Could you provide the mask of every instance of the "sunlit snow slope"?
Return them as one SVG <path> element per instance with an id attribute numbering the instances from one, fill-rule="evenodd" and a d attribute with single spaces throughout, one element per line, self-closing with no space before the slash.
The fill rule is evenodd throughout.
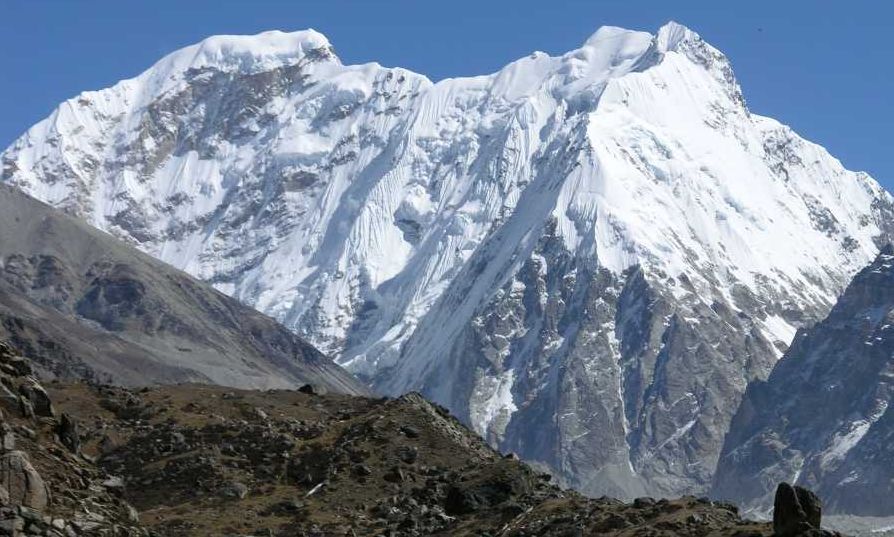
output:
<path id="1" fill-rule="evenodd" d="M 726 429 L 749 379 L 764 378 L 799 326 L 821 319 L 842 287 L 889 239 L 892 199 L 866 174 L 849 172 L 824 150 L 770 119 L 750 114 L 727 59 L 693 32 L 672 22 L 655 34 L 603 27 L 578 49 L 557 57 L 535 52 L 492 75 L 431 82 L 422 75 L 372 64 L 345 67 L 324 37 L 313 31 L 212 38 L 166 57 L 139 77 L 67 101 L 2 153 L 3 179 L 86 220 L 277 318 L 388 394 L 420 389 L 464 418 L 495 445 L 547 464 L 584 491 L 619 495 L 701 493 L 709 485 Z"/>

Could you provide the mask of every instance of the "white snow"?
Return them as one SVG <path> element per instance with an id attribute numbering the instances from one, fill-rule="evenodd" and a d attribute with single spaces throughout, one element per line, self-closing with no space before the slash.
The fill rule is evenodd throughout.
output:
<path id="1" fill-rule="evenodd" d="M 844 459 L 850 450 L 854 448 L 862 439 L 871 427 L 886 412 L 888 405 L 888 401 L 879 401 L 874 410 L 864 419 L 857 420 L 847 426 L 833 437 L 828 448 L 824 452 L 821 457 L 822 463 L 824 467 Z"/>
<path id="2" fill-rule="evenodd" d="M 476 398 L 481 402 L 470 402 L 470 416 L 476 432 L 484 436 L 491 432 L 501 436 L 510 415 L 518 410 L 511 392 L 514 382 L 515 371 L 508 370 L 494 377 L 482 376 L 477 382 L 475 388 Z M 503 418 L 506 422 L 499 426 L 494 422 L 499 418 Z"/>
<path id="3" fill-rule="evenodd" d="M 821 147 L 801 139 L 786 126 L 748 111 L 725 58 L 688 28 L 671 22 L 655 34 L 603 27 L 577 49 L 556 57 L 536 52 L 490 75 L 432 81 L 410 71 L 371 64 L 346 67 L 330 52 L 327 38 L 314 31 L 214 37 L 166 56 L 143 74 L 102 91 L 84 93 L 66 102 L 10 146 L 2 155 L 11 182 L 35 197 L 83 216 L 97 227 L 132 240 L 148 253 L 215 283 L 222 290 L 280 320 L 356 372 L 370 376 L 388 370 L 379 387 L 393 394 L 416 388 L 475 314 L 528 260 L 545 223 L 555 218 L 559 236 L 572 255 L 618 274 L 639 263 L 647 275 L 687 276 L 698 294 L 711 301 L 714 280 L 732 310 L 740 310 L 730 290 L 733 284 L 745 286 L 761 302 L 782 293 L 792 306 L 828 306 L 848 279 L 878 252 L 872 238 L 881 232 L 870 216 L 874 202 L 891 198 L 869 176 L 848 171 Z M 149 113 L 193 86 L 214 83 L 213 71 L 248 76 L 287 66 L 301 70 L 288 87 L 258 104 L 257 115 L 240 123 L 235 111 L 228 119 L 241 135 L 203 134 L 204 147 L 178 146 L 146 126 L 181 135 L 182 116 L 157 118 Z M 516 375 L 510 370 L 493 379 L 476 419 L 479 428 L 516 409 L 510 393 Z M 795 327 L 771 314 L 756 327 L 769 338 L 789 342 Z M 187 112 L 196 125 L 206 120 L 218 97 L 208 97 Z M 160 159 L 150 170 L 128 159 L 136 150 Z M 462 293 L 434 308 L 460 277 L 470 278 Z M 145 237 L 127 229 L 121 215 L 140 219 Z M 819 228 L 818 213 L 835 219 L 834 230 Z"/>
<path id="4" fill-rule="evenodd" d="M 777 315 L 768 315 L 764 323 L 768 338 L 771 342 L 780 341 L 787 346 L 791 343 L 796 332 L 796 327 L 792 326 L 788 321 Z"/>

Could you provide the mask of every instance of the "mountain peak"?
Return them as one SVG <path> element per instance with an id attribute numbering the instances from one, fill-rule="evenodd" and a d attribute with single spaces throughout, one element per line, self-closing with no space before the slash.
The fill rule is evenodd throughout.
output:
<path id="1" fill-rule="evenodd" d="M 255 72 L 284 65 L 290 65 L 309 55 L 325 52 L 324 57 L 335 58 L 330 42 L 323 34 L 312 29 L 291 32 L 284 32 L 276 30 L 263 32 L 255 35 L 218 35 L 209 37 L 196 44 L 176 51 L 162 59 L 159 63 L 182 69 L 210 67 L 235 67 L 248 72 Z"/>
<path id="2" fill-rule="evenodd" d="M 670 21 L 660 28 L 656 36 L 656 42 L 658 47 L 661 52 L 665 52 L 674 50 L 682 43 L 700 39 L 699 35 L 685 26 L 674 21 Z"/>
<path id="3" fill-rule="evenodd" d="M 697 33 L 685 26 L 674 21 L 670 21 L 660 27 L 656 34 L 651 34 L 647 32 L 631 30 L 615 26 L 602 26 L 584 42 L 584 47 L 603 46 L 608 42 L 621 39 L 632 40 L 643 40 L 654 41 L 655 45 L 659 52 L 665 52 L 675 50 L 681 43 L 701 39 Z"/>
<path id="4" fill-rule="evenodd" d="M 615 26 L 601 26 L 585 41 L 584 46 L 593 46 L 613 39 L 626 38 L 633 36 L 648 37 L 649 35 L 647 32 L 637 31 Z"/>

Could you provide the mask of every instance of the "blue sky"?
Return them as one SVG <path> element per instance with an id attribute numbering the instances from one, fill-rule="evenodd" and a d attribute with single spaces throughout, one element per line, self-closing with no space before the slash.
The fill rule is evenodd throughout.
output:
<path id="1" fill-rule="evenodd" d="M 894 40 L 891 36 L 894 2 L 863 0 L 687 1 L 453 0 L 449 2 L 372 0 L 364 1 L 122 1 L 4 0 L 0 7 L 0 144 L 3 148 L 29 126 L 47 115 L 57 103 L 83 90 L 105 88 L 120 79 L 136 75 L 166 53 L 214 34 L 255 33 L 270 29 L 293 30 L 312 27 L 327 35 L 345 64 L 377 61 L 385 65 L 405 67 L 428 75 L 431 79 L 488 73 L 537 49 L 556 55 L 576 47 L 603 24 L 653 31 L 670 19 L 691 27 L 730 57 L 751 109 L 789 124 L 802 135 L 827 147 L 851 169 L 866 170 L 894 191 L 894 149 L 888 132 L 894 122 Z"/>

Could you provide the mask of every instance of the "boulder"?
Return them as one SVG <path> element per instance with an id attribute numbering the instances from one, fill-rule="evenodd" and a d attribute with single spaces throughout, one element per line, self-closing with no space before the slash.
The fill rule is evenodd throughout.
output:
<path id="1" fill-rule="evenodd" d="M 80 451 L 80 436 L 78 423 L 66 413 L 62 413 L 56 428 L 56 433 L 61 443 L 73 453 L 77 455 Z"/>
<path id="2" fill-rule="evenodd" d="M 0 366 L 2 366 L 2 370 L 14 376 L 24 376 L 32 374 L 32 369 L 28 361 L 16 354 L 11 347 L 4 343 L 0 343 Z"/>
<path id="3" fill-rule="evenodd" d="M 821 525 L 821 501 L 812 491 L 799 486 L 794 486 L 783 482 L 778 485 L 775 497 L 774 506 L 773 522 L 774 534 L 778 537 L 794 537 L 813 530 L 819 530 Z"/>
<path id="4" fill-rule="evenodd" d="M 19 451 L 12 451 L 0 456 L 0 484 L 8 493 L 10 503 L 18 504 L 38 510 L 42 510 L 47 506 L 49 499 L 48 489 L 44 481 L 31 464 L 26 453 Z"/>
<path id="5" fill-rule="evenodd" d="M 420 435 L 419 431 L 414 427 L 409 425 L 405 425 L 400 427 L 400 431 L 408 438 L 413 439 L 418 438 Z"/>
<path id="6" fill-rule="evenodd" d="M 49 396 L 45 390 L 38 382 L 31 380 L 31 381 L 21 385 L 20 390 L 21 395 L 25 397 L 30 403 L 35 415 L 41 417 L 53 417 L 55 413 Z"/>
<path id="7" fill-rule="evenodd" d="M 418 449 L 413 446 L 404 446 L 399 448 L 397 452 L 397 457 L 403 462 L 408 464 L 412 464 L 416 462 L 418 458 Z"/>
<path id="8" fill-rule="evenodd" d="M 16 442 L 16 438 L 14 432 L 9 428 L 8 424 L 4 423 L 0 427 L 0 451 L 4 452 L 15 450 Z"/>
<path id="9" fill-rule="evenodd" d="M 248 493 L 248 487 L 242 483 L 238 482 L 230 482 L 222 487 L 220 490 L 220 494 L 225 497 L 241 499 L 245 498 Z"/>
<path id="10" fill-rule="evenodd" d="M 485 499 L 475 490 L 465 487 L 453 485 L 448 490 L 444 505 L 445 512 L 451 516 L 460 516 L 472 513 L 486 507 L 487 503 Z"/>
<path id="11" fill-rule="evenodd" d="M 29 419 L 33 419 L 35 416 L 34 408 L 31 402 L 27 397 L 23 396 L 19 396 L 19 412 L 22 417 Z"/>

